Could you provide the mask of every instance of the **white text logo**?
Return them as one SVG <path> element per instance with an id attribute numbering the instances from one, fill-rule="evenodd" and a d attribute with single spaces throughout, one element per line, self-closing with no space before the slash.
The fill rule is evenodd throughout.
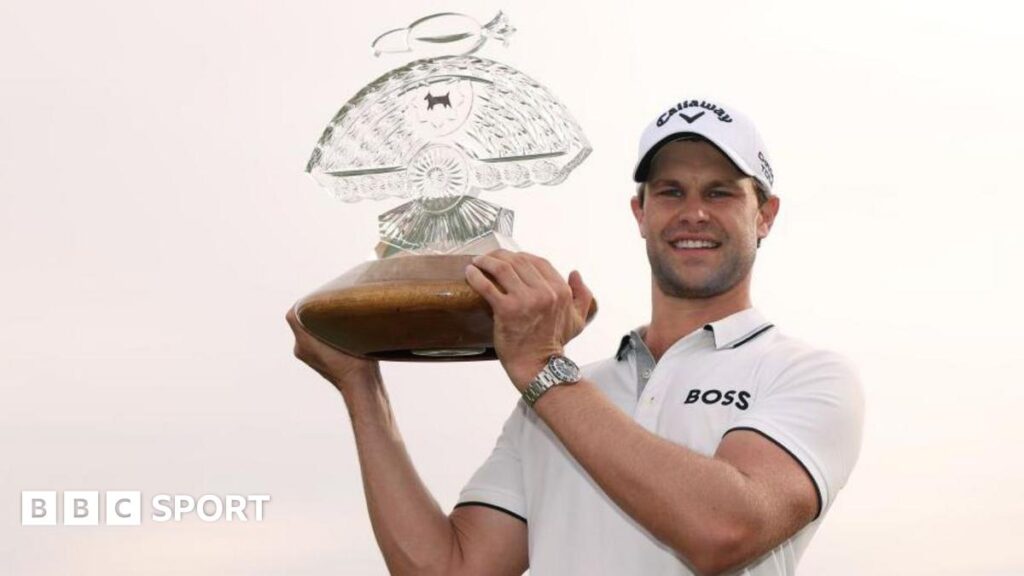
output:
<path id="1" fill-rule="evenodd" d="M 141 491 L 105 491 L 101 502 L 101 491 L 63 491 L 63 499 L 58 499 L 58 491 L 22 491 L 22 526 L 56 526 L 60 517 L 60 524 L 67 526 L 137 526 L 141 525 L 143 513 L 143 500 Z M 264 515 L 264 505 L 271 500 L 267 494 L 251 495 L 228 494 L 223 496 L 209 494 L 197 497 L 177 494 L 157 494 L 149 500 L 150 519 L 156 522 L 178 522 L 192 514 L 203 522 L 262 522 Z"/>

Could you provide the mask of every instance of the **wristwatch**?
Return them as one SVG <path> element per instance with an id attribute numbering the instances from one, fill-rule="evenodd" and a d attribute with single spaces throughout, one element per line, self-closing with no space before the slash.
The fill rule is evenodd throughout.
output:
<path id="1" fill-rule="evenodd" d="M 522 394 L 526 403 L 532 407 L 539 398 L 552 387 L 556 385 L 569 384 L 579 382 L 582 376 L 579 366 L 568 358 L 562 355 L 552 355 L 545 366 L 535 379 L 531 381 Z"/>

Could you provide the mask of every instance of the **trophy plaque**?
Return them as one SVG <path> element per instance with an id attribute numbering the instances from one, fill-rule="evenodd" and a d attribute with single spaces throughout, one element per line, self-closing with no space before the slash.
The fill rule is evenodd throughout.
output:
<path id="1" fill-rule="evenodd" d="M 511 238 L 514 212 L 479 198 L 480 191 L 559 184 L 591 153 L 589 142 L 563 105 L 543 86 L 508 65 L 473 55 L 491 38 L 506 43 L 515 30 L 501 12 L 485 26 L 462 14 L 444 13 L 421 18 L 405 28 L 388 31 L 373 42 L 374 53 L 415 53 L 422 57 L 390 71 L 368 84 L 346 103 L 326 127 L 305 169 L 315 181 L 344 202 L 397 199 L 404 202 L 380 215 L 377 259 L 357 266 L 297 302 L 294 309 L 303 326 L 326 343 L 353 355 L 386 360 L 494 360 L 492 317 L 488 305 L 465 281 L 465 269 L 474 256 L 499 248 L 519 250 Z"/>

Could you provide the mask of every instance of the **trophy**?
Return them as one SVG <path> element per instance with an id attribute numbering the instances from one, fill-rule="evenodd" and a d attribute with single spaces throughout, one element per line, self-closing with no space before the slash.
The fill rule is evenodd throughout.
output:
<path id="1" fill-rule="evenodd" d="M 375 55 L 409 52 L 424 56 L 388 72 L 364 87 L 342 107 L 325 129 L 305 168 L 315 181 L 342 201 L 401 199 L 404 203 L 379 215 L 378 259 L 363 263 L 298 301 L 294 309 L 301 324 L 324 342 L 353 355 L 384 360 L 479 360 L 496 358 L 493 343 L 493 322 L 488 304 L 465 282 L 464 271 L 474 256 L 499 248 L 519 250 L 511 238 L 514 212 L 479 198 L 481 191 L 559 184 L 591 153 L 589 142 L 563 105 L 543 86 L 510 66 L 473 55 L 491 38 L 506 43 L 515 30 L 501 12 L 484 27 L 468 16 L 452 13 L 433 14 L 380 36 L 372 43 Z"/>

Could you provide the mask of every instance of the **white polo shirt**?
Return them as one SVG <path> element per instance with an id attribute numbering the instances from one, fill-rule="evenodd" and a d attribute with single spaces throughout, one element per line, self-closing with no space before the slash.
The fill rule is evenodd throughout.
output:
<path id="1" fill-rule="evenodd" d="M 617 406 L 644 428 L 701 454 L 712 456 L 724 435 L 736 429 L 754 430 L 782 447 L 806 470 L 818 491 L 819 516 L 790 539 L 736 573 L 757 576 L 795 574 L 796 564 L 855 464 L 860 448 L 864 399 L 857 374 L 849 362 L 836 353 L 817 349 L 781 333 L 752 307 L 698 329 L 673 344 L 656 364 L 636 330 L 624 338 L 615 357 L 585 366 L 582 372 Z M 483 505 L 502 510 L 528 523 L 530 576 L 616 575 L 690 575 L 691 571 L 672 549 L 658 541 L 606 496 L 536 413 L 521 400 L 503 427 L 493 452 L 461 492 L 458 505 Z"/>

